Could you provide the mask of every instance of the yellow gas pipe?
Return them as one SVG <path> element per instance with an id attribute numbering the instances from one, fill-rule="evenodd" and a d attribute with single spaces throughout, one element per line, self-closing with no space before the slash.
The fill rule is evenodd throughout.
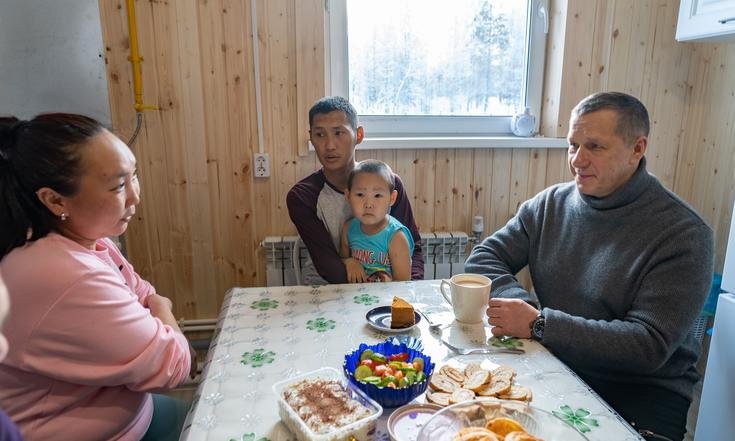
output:
<path id="1" fill-rule="evenodd" d="M 141 62 L 143 60 L 139 53 L 137 29 L 137 21 L 135 13 L 135 0 L 126 0 L 130 46 L 130 52 L 129 61 L 131 62 L 133 75 L 133 82 L 135 101 L 134 107 L 136 112 L 140 113 L 147 109 L 156 110 L 160 107 L 153 105 L 143 105 L 143 90 L 142 85 Z"/>

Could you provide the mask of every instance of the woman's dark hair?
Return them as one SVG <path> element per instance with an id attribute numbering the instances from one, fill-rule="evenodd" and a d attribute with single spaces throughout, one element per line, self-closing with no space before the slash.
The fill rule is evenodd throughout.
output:
<path id="1" fill-rule="evenodd" d="M 47 186 L 63 196 L 72 196 L 78 191 L 78 182 L 81 172 L 81 160 L 83 148 L 90 139 L 104 130 L 102 124 L 92 118 L 74 114 L 53 113 L 39 115 L 29 121 L 23 121 L 13 117 L 0 117 L 0 260 L 16 247 L 45 236 L 57 226 L 58 218 L 37 198 L 36 191 Z"/>

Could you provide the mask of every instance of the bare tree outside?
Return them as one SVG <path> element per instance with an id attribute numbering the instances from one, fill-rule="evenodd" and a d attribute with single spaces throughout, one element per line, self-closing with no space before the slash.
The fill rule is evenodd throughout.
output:
<path id="1" fill-rule="evenodd" d="M 438 116 L 510 116 L 522 107 L 525 99 L 528 1 L 524 0 L 348 0 L 349 97 L 363 115 Z"/>

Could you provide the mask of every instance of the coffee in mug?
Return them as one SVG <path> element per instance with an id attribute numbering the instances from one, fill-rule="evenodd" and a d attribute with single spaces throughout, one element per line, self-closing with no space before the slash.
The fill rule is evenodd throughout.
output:
<path id="1" fill-rule="evenodd" d="M 458 282 L 457 281 L 457 285 L 464 287 L 475 288 L 487 286 L 487 284 L 482 283 L 470 280 L 463 280 Z"/>
<path id="2" fill-rule="evenodd" d="M 440 290 L 446 301 L 452 305 L 455 317 L 457 321 L 465 323 L 479 323 L 483 321 L 486 312 L 490 294 L 491 284 L 491 280 L 483 275 L 466 273 L 455 275 L 448 280 L 444 279 L 441 281 Z M 445 290 L 445 286 L 449 286 L 449 294 Z"/>

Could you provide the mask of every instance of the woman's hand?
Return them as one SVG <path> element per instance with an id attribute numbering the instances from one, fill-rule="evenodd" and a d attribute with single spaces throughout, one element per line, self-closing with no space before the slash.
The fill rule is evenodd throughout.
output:
<path id="1" fill-rule="evenodd" d="M 168 325 L 178 332 L 183 334 L 179 327 L 177 322 L 175 319 L 172 311 L 173 305 L 170 299 L 155 293 L 147 297 L 146 301 L 146 305 L 153 316 L 158 318 L 166 325 Z M 189 341 L 190 363 L 190 370 L 189 374 L 192 379 L 196 377 L 198 368 L 197 363 L 197 353 Z"/>
<path id="2" fill-rule="evenodd" d="M 146 305 L 151 312 L 152 316 L 159 317 L 162 313 L 167 312 L 171 313 L 173 308 L 173 304 L 169 298 L 162 296 L 156 293 L 153 293 L 147 297 L 146 301 Z"/>
<path id="3" fill-rule="evenodd" d="M 191 364 L 189 376 L 193 379 L 196 377 L 198 368 L 197 361 L 197 353 L 196 351 L 191 344 L 191 342 L 189 342 L 189 347 Z"/>
<path id="4" fill-rule="evenodd" d="M 178 332 L 182 333 L 175 318 L 172 311 L 173 306 L 171 300 L 156 293 L 153 293 L 146 298 L 146 305 L 152 315 L 160 320 L 166 325 L 168 325 Z"/>
<path id="5" fill-rule="evenodd" d="M 494 336 L 512 336 L 520 338 L 530 338 L 531 334 L 530 329 L 530 323 L 538 316 L 539 311 L 531 305 L 524 301 L 519 299 L 491 298 L 489 301 L 489 306 L 487 310 L 488 322 L 492 327 L 491 331 Z"/>

